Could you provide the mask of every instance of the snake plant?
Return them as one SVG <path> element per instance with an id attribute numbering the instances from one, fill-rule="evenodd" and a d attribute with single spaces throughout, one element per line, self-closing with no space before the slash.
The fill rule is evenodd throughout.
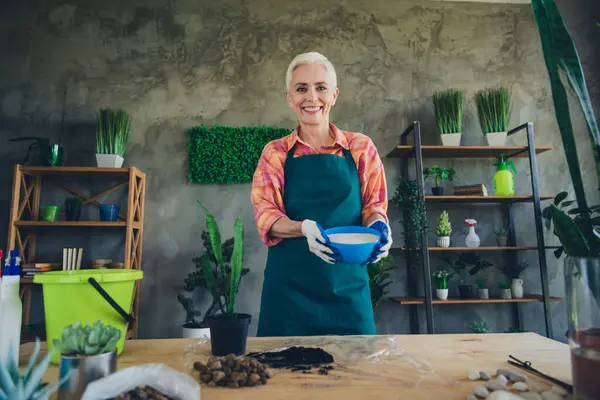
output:
<path id="1" fill-rule="evenodd" d="M 0 367 L 0 400 L 44 400 L 48 399 L 50 395 L 56 391 L 61 384 L 70 377 L 67 375 L 53 385 L 47 385 L 41 382 L 44 375 L 49 365 L 51 358 L 54 353 L 55 349 L 53 349 L 35 366 L 40 350 L 40 343 L 39 338 L 36 338 L 33 352 L 22 375 L 19 369 L 17 359 L 11 346 L 7 360 L 1 360 Z"/>
<path id="2" fill-rule="evenodd" d="M 61 340 L 54 339 L 54 346 L 64 355 L 80 355 L 85 356 L 98 355 L 115 351 L 117 343 L 121 336 L 121 331 L 112 326 L 105 325 L 99 320 L 92 325 L 86 324 L 85 326 L 78 322 L 64 328 L 61 338 Z"/>

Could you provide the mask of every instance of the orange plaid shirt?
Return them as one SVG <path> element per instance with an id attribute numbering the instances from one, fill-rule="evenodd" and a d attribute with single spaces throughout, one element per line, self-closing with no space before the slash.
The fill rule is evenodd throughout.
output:
<path id="1" fill-rule="evenodd" d="M 365 134 L 343 131 L 330 122 L 330 126 L 335 133 L 336 137 L 334 144 L 315 150 L 298 137 L 298 127 L 288 136 L 269 142 L 263 150 L 253 177 L 251 196 L 254 209 L 254 216 L 261 239 L 267 246 L 273 246 L 284 239 L 271 237 L 269 233 L 273 224 L 286 213 L 283 200 L 284 180 L 284 167 L 288 152 L 296 142 L 295 157 L 311 154 L 331 154 L 343 157 L 342 147 L 350 151 L 357 166 L 361 190 L 363 208 L 362 213 L 363 224 L 375 213 L 380 214 L 389 225 L 387 214 L 388 201 L 387 187 L 383 165 L 373 141 Z"/>

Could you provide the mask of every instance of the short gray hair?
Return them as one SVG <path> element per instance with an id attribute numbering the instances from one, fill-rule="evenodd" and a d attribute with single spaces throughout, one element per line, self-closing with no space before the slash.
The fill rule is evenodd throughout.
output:
<path id="1" fill-rule="evenodd" d="M 286 75 L 286 90 L 288 90 L 290 86 L 292 78 L 292 74 L 295 69 L 301 65 L 310 64 L 315 64 L 315 63 L 323 65 L 332 78 L 335 87 L 337 87 L 337 76 L 333 65 L 326 57 L 321 54 L 317 52 L 309 52 L 298 55 L 294 58 L 290 64 L 287 70 Z"/>

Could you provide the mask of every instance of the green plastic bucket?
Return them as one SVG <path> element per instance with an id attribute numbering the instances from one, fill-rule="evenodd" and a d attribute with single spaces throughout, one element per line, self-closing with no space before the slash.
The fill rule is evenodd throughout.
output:
<path id="1" fill-rule="evenodd" d="M 92 324 L 98 320 L 105 324 L 110 324 L 121 331 L 121 337 L 117 345 L 117 354 L 121 354 L 123 350 L 128 323 L 134 321 L 129 312 L 133 298 L 135 281 L 143 278 L 143 272 L 138 270 L 121 269 L 99 270 L 53 271 L 34 275 L 33 283 L 42 284 L 48 352 L 54 347 L 53 339 L 60 339 L 65 327 L 77 322 L 84 324 L 88 323 Z M 60 354 L 56 351 L 51 360 L 53 364 L 59 364 Z"/>

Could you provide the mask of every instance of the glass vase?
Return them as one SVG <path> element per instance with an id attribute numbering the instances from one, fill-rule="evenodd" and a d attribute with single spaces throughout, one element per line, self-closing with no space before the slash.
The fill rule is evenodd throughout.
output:
<path id="1" fill-rule="evenodd" d="M 571 351 L 572 375 L 574 394 L 574 398 L 578 400 L 586 400 L 597 399 L 600 392 L 600 380 L 597 375 L 600 370 L 600 258 L 588 258 L 566 257 L 565 262 L 565 285 L 568 326 L 568 338 Z"/>

